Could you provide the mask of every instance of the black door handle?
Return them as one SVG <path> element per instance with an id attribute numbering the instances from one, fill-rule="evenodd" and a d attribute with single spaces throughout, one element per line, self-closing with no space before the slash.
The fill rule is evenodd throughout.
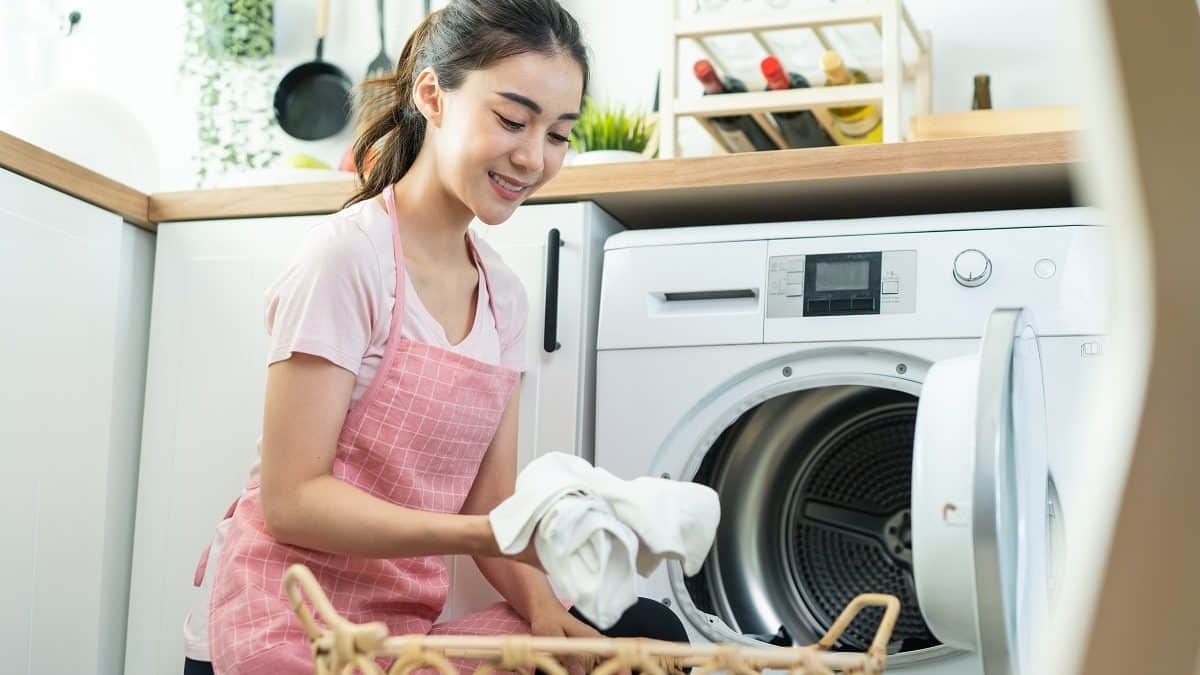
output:
<path id="1" fill-rule="evenodd" d="M 546 275 L 543 348 L 546 353 L 553 353 L 562 347 L 557 338 L 558 295 L 559 277 L 559 252 L 563 244 L 558 228 L 551 228 L 548 233 L 546 259 Z"/>

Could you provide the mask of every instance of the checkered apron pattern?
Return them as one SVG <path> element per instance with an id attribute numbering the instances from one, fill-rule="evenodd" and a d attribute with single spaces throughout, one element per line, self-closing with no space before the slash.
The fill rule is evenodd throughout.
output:
<path id="1" fill-rule="evenodd" d="M 234 509 L 215 580 L 210 611 L 210 640 L 215 672 L 227 675 L 313 673 L 310 645 L 283 592 L 282 577 L 288 566 L 298 562 L 309 566 L 339 613 L 353 622 L 385 621 L 391 634 L 493 634 L 528 633 L 528 625 L 503 603 L 445 625 L 433 626 L 445 603 L 449 579 L 443 556 L 391 559 L 371 559 L 331 554 L 278 543 L 266 531 L 258 482 L 252 480 Z M 400 337 L 405 298 L 403 255 L 399 236 L 393 236 L 397 264 L 396 295 L 387 347 L 377 376 L 347 416 L 340 436 L 332 473 L 337 478 L 391 503 L 423 511 L 457 513 L 461 508 L 519 377 L 519 372 Z M 395 227 L 394 195 L 389 187 L 384 196 Z M 484 284 L 488 283 L 486 271 L 479 262 Z"/>

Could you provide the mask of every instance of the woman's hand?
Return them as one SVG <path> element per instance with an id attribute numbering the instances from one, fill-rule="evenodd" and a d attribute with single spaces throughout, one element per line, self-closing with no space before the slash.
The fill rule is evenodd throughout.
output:
<path id="1" fill-rule="evenodd" d="M 551 604 L 534 613 L 530 618 L 531 634 L 540 637 L 599 638 L 604 636 L 587 624 L 577 619 L 558 604 Z M 560 662 L 567 668 L 569 675 L 585 675 L 588 671 L 581 659 L 576 656 L 564 656 L 559 658 Z"/>

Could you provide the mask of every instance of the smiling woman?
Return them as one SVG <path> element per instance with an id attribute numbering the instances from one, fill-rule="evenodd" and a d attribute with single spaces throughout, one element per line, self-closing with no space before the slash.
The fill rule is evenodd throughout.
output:
<path id="1" fill-rule="evenodd" d="M 366 83 L 355 156 L 362 188 L 341 210 L 313 225 L 288 269 L 267 291 L 266 323 L 270 336 L 261 453 L 237 502 L 229 509 L 195 578 L 201 590 L 185 625 L 188 673 L 312 673 L 313 661 L 308 641 L 282 590 L 283 572 L 300 561 L 310 568 L 340 614 L 355 622 L 383 621 L 391 634 L 597 636 L 595 629 L 556 600 L 532 548 L 513 556 L 501 555 L 487 513 L 513 492 L 517 460 L 517 423 L 527 304 L 520 282 L 495 251 L 469 233 L 472 218 L 494 226 L 508 219 L 520 203 L 559 172 L 587 82 L 588 67 L 577 23 L 555 0 L 456 0 L 428 17 L 409 39 L 393 75 Z M 445 555 L 468 554 L 507 603 L 435 626 L 447 597 Z M 668 609 L 643 599 L 607 634 L 687 640 L 683 627 Z"/>
<path id="2" fill-rule="evenodd" d="M 395 74 L 365 82 L 359 95 L 366 117 L 358 122 L 362 131 L 354 147 L 355 166 L 365 167 L 370 156 L 376 158 L 369 171 L 361 172 L 362 188 L 346 205 L 380 194 L 385 186 L 400 182 L 422 155 L 432 164 L 460 202 L 488 225 L 504 221 L 516 205 L 557 173 L 565 156 L 571 126 L 577 118 L 589 75 L 586 53 L 575 21 L 552 0 L 523 2 L 458 2 L 430 15 L 414 32 L 401 53 Z M 506 203 L 497 209 L 478 194 L 485 179 Z M 555 17 L 545 26 L 526 20 L 538 13 Z"/>

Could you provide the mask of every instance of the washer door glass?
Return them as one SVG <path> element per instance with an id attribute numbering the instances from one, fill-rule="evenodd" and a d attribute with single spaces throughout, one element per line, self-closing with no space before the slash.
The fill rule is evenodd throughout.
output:
<path id="1" fill-rule="evenodd" d="M 935 363 L 927 376 L 919 403 L 914 442 L 912 522 L 914 575 L 923 615 L 934 633 L 943 643 L 981 653 L 985 674 L 994 675 L 1031 671 L 1029 662 L 1036 638 L 1045 627 L 1048 602 L 1047 464 L 1045 440 L 1045 404 L 1037 337 L 1028 313 L 1018 309 L 996 309 L 989 319 L 978 354 Z"/>

